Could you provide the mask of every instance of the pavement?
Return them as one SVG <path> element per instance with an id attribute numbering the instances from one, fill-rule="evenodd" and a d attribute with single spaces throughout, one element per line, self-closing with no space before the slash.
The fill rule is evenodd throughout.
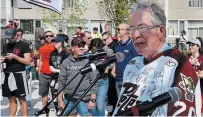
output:
<path id="1" fill-rule="evenodd" d="M 39 81 L 37 80 L 35 80 L 31 82 L 32 86 L 32 90 L 30 91 L 32 91 L 31 96 L 32 107 L 31 108 L 28 112 L 28 115 L 31 116 L 35 116 L 34 114 L 42 108 L 41 98 L 38 94 L 39 86 Z M 1 97 L 0 100 L 1 98 L 1 103 L 0 107 L 1 111 L 0 112 L 0 116 L 9 116 L 9 107 L 8 98 L 5 98 Z M 53 103 L 50 103 L 52 104 L 48 107 L 50 108 L 49 116 L 56 116 L 55 113 L 55 111 Z M 18 106 L 16 116 L 22 116 L 20 110 L 20 105 L 18 101 Z M 111 111 L 112 107 L 111 106 L 107 106 L 106 109 L 105 115 L 106 113 L 106 116 L 108 112 Z M 43 114 L 38 117 L 41 117 L 45 116 L 47 115 Z M 1 95 L 1 91 L 0 93 Z"/>

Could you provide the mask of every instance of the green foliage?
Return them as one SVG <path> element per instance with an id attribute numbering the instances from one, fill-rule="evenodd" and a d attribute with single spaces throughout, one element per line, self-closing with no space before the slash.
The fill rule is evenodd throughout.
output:
<path id="1" fill-rule="evenodd" d="M 42 19 L 44 23 L 48 23 L 52 25 L 54 25 L 54 21 L 60 20 L 67 21 L 70 25 L 75 24 L 75 22 L 76 20 L 78 24 L 78 21 L 86 20 L 83 17 L 84 12 L 87 10 L 88 10 L 88 4 L 87 0 L 63 0 L 62 14 L 60 15 L 55 12 L 51 10 L 49 10 L 42 8 L 42 10 L 40 11 L 43 15 Z M 83 23 L 85 22 L 81 22 L 79 24 Z"/>
<path id="2" fill-rule="evenodd" d="M 129 23 L 130 21 L 130 8 L 132 4 L 136 2 L 136 0 L 100 0 L 97 4 L 99 11 L 100 16 L 105 20 L 109 20 L 112 21 L 113 27 L 115 28 L 121 23 Z"/>

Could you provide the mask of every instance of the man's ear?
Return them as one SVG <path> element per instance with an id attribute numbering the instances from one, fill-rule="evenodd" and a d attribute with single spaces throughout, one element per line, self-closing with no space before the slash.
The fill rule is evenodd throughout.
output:
<path id="1" fill-rule="evenodd" d="M 165 38 L 166 34 L 166 28 L 164 26 L 160 26 L 159 28 L 160 34 L 160 38 Z"/>

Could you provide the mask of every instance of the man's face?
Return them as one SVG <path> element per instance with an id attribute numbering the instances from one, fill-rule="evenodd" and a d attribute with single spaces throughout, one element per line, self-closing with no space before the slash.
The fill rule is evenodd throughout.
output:
<path id="1" fill-rule="evenodd" d="M 84 38 L 84 42 L 85 41 L 87 45 L 89 45 L 91 41 L 91 34 L 87 33 L 86 33 Z"/>
<path id="2" fill-rule="evenodd" d="M 84 53 L 84 49 L 85 45 L 83 43 L 79 43 L 79 44 L 72 46 L 72 50 L 75 56 L 76 55 L 77 56 L 85 54 Z"/>
<path id="3" fill-rule="evenodd" d="M 22 39 L 22 32 L 17 32 L 16 34 L 18 38 L 18 39 Z"/>
<path id="4" fill-rule="evenodd" d="M 128 35 L 129 31 L 127 30 L 127 26 L 122 24 L 120 25 L 119 25 L 117 29 L 118 33 L 118 37 L 122 39 L 123 36 Z"/>
<path id="5" fill-rule="evenodd" d="M 137 54 L 143 55 L 147 58 L 153 57 L 154 55 L 158 53 L 165 42 L 165 27 L 161 26 L 154 26 L 152 23 L 152 17 L 150 12 L 146 10 L 142 9 L 131 15 L 130 28 L 131 32 L 131 37 L 132 39 L 137 52 L 139 53 Z M 138 28 L 140 29 L 135 29 Z"/>
<path id="6" fill-rule="evenodd" d="M 79 28 L 76 28 L 76 32 L 81 32 Z"/>
<path id="7" fill-rule="evenodd" d="M 9 25 L 13 25 L 13 22 L 11 21 L 9 21 Z"/>
<path id="8" fill-rule="evenodd" d="M 96 34 L 97 32 L 97 30 L 93 30 L 93 33 Z"/>
<path id="9" fill-rule="evenodd" d="M 43 39 L 39 41 L 42 42 L 40 43 L 44 45 L 45 44 L 45 40 Z"/>
<path id="10" fill-rule="evenodd" d="M 47 43 L 51 43 L 51 42 L 54 37 L 53 33 L 49 32 L 47 32 L 45 36 Z"/>
<path id="11" fill-rule="evenodd" d="M 103 35 L 105 36 L 102 36 L 102 40 L 105 45 L 109 45 L 110 43 L 110 38 L 112 38 L 107 35 Z"/>

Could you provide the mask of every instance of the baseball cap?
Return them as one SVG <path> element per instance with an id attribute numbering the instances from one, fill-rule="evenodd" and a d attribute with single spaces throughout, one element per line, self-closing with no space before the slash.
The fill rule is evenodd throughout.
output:
<path id="1" fill-rule="evenodd" d="M 189 44 L 191 43 L 196 44 L 200 47 L 201 47 L 201 42 L 197 39 L 193 39 L 191 40 L 190 40 L 186 43 Z"/>
<path id="2" fill-rule="evenodd" d="M 16 29 L 12 28 L 7 28 L 5 31 L 5 39 L 10 39 L 14 37 L 16 35 L 17 31 Z"/>
<path id="3" fill-rule="evenodd" d="M 56 38 L 51 41 L 55 42 L 64 42 L 64 38 L 61 36 L 57 36 Z"/>
<path id="4" fill-rule="evenodd" d="M 80 37 L 77 37 L 73 38 L 71 42 L 71 46 L 77 45 L 81 43 L 86 44 L 86 42 L 82 39 Z"/>

